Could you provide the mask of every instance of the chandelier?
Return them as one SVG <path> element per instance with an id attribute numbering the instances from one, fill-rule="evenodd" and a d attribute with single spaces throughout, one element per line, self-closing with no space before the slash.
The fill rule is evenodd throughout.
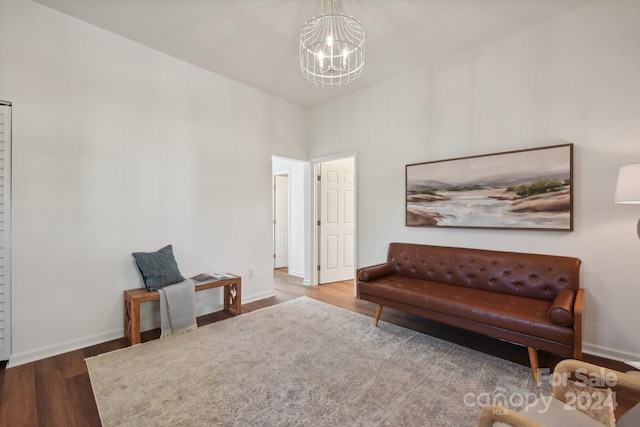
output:
<path id="1" fill-rule="evenodd" d="M 345 85 L 359 77 L 364 67 L 365 45 L 364 30 L 359 22 L 352 17 L 344 16 L 340 0 L 324 0 L 321 16 L 312 18 L 302 28 L 300 38 L 300 67 L 305 78 L 314 84 L 327 85 Z"/>

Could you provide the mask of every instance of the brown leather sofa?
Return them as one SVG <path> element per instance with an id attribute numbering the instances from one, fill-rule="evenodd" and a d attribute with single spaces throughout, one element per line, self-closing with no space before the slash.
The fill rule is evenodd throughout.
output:
<path id="1" fill-rule="evenodd" d="M 537 349 L 576 359 L 582 358 L 583 290 L 580 286 L 580 259 L 570 257 L 400 243 L 390 243 L 386 263 L 364 268 L 358 270 L 358 298 L 378 304 L 375 321 L 378 325 L 383 306 L 387 306 L 433 320 L 523 345 L 528 347 L 531 367 L 534 378 L 538 379 L 538 364 Z"/>

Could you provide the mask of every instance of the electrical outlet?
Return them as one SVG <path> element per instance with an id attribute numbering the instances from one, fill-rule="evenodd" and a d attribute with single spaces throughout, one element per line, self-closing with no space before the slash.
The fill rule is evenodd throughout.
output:
<path id="1" fill-rule="evenodd" d="M 254 277 L 255 273 L 254 269 L 252 268 L 250 268 L 249 271 L 249 277 L 252 278 Z"/>

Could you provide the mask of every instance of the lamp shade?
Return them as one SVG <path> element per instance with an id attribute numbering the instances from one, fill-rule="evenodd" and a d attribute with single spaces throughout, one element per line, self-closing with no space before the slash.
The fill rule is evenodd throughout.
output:
<path id="1" fill-rule="evenodd" d="M 619 170 L 615 195 L 615 203 L 640 204 L 640 164 L 634 164 L 621 167 Z"/>

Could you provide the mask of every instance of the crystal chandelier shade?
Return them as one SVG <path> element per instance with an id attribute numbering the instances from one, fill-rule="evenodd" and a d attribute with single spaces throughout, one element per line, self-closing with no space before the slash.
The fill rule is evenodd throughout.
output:
<path id="1" fill-rule="evenodd" d="M 324 85 L 346 85 L 360 76 L 364 67 L 365 47 L 365 37 L 364 30 L 359 22 L 352 17 L 344 16 L 340 0 L 324 0 L 321 16 L 313 18 L 302 26 L 300 38 L 300 67 L 305 78 L 315 84 Z"/>

